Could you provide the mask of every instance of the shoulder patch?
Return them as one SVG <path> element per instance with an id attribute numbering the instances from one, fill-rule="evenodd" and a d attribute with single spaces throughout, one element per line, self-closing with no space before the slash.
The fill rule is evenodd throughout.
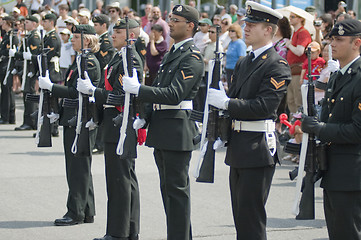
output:
<path id="1" fill-rule="evenodd" d="M 285 86 L 285 80 L 281 81 L 282 82 L 278 82 L 273 78 L 271 76 L 271 81 L 270 79 L 271 84 L 275 87 L 276 90 L 283 86 L 284 84 Z"/>
<path id="2" fill-rule="evenodd" d="M 92 66 L 96 65 L 91 61 L 88 61 L 88 64 Z"/>
<path id="3" fill-rule="evenodd" d="M 37 46 L 30 45 L 30 49 L 33 50 L 37 49 Z"/>
<path id="4" fill-rule="evenodd" d="M 190 56 L 194 57 L 198 60 L 200 60 L 200 57 L 195 54 L 193 54 Z"/>
<path id="5" fill-rule="evenodd" d="M 146 50 L 144 49 L 140 51 L 143 56 L 146 55 Z"/>
<path id="6" fill-rule="evenodd" d="M 200 53 L 198 54 L 202 53 L 200 51 L 195 49 L 190 49 L 193 51 L 191 52 Z"/>
<path id="7" fill-rule="evenodd" d="M 279 63 L 284 63 L 282 64 L 288 65 L 288 62 L 285 60 L 281 60 L 283 59 L 279 60 Z"/>
<path id="8" fill-rule="evenodd" d="M 118 80 L 121 86 L 123 86 L 123 76 L 124 75 L 120 74 Z"/>
<path id="9" fill-rule="evenodd" d="M 185 76 L 184 72 L 183 71 L 182 69 L 181 71 L 182 75 L 184 80 L 185 80 L 189 78 L 193 78 L 193 75 L 189 76 Z"/>
<path id="10" fill-rule="evenodd" d="M 99 52 L 102 57 L 106 56 L 108 53 L 108 51 L 103 52 L 101 49 L 100 52 Z"/>
<path id="11" fill-rule="evenodd" d="M 263 60 L 267 59 L 267 56 L 269 55 L 266 54 L 261 57 Z"/>
<path id="12" fill-rule="evenodd" d="M 358 108 L 361 112 L 361 103 L 358 104 Z"/>

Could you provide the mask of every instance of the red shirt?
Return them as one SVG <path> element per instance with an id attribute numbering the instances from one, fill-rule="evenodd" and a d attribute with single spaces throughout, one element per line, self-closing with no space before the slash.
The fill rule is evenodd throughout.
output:
<path id="1" fill-rule="evenodd" d="M 296 47 L 299 45 L 303 46 L 306 48 L 311 41 L 312 41 L 310 33 L 302 26 L 295 32 L 294 32 L 291 40 L 291 44 Z M 307 58 L 306 54 L 304 54 L 300 56 L 295 55 L 290 49 L 287 53 L 287 58 L 286 58 L 290 66 L 291 65 L 297 63 L 303 63 L 306 58 Z"/>
<path id="2" fill-rule="evenodd" d="M 326 63 L 324 59 L 321 57 L 316 58 L 318 59 L 312 60 L 311 61 L 311 74 L 314 75 L 320 75 L 321 70 L 323 69 Z M 308 80 L 307 73 L 308 75 L 308 59 L 306 59 L 303 64 L 301 68 L 306 70 L 305 74 L 303 78 L 304 80 Z M 312 79 L 315 80 L 315 78 Z"/>

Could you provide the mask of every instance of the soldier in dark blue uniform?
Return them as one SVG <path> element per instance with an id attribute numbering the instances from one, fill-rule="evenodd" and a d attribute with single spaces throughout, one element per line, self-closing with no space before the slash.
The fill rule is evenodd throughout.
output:
<path id="1" fill-rule="evenodd" d="M 209 103 L 217 108 L 228 110 L 232 123 L 225 163 L 230 166 L 230 187 L 233 215 L 237 233 L 237 240 L 266 240 L 266 215 L 265 206 L 270 189 L 276 162 L 278 161 L 276 149 L 275 122 L 277 118 L 277 109 L 286 92 L 287 85 L 291 78 L 291 73 L 287 62 L 277 54 L 272 44 L 272 39 L 277 28 L 277 22 L 283 16 L 272 9 L 254 2 L 247 1 L 247 14 L 245 30 L 245 41 L 247 45 L 252 45 L 252 51 L 248 56 L 239 60 L 236 65 L 233 75 L 228 97 L 221 85 L 221 90 L 209 89 Z"/>
<path id="2" fill-rule="evenodd" d="M 16 46 L 18 45 L 19 41 L 17 37 L 12 28 L 14 24 L 14 19 L 9 16 L 2 18 L 3 23 L 2 28 L 6 33 L 0 43 L 0 70 L 1 92 L 1 115 L 0 124 L 15 124 L 15 101 L 14 92 L 12 91 L 13 79 L 13 75 L 11 72 L 15 64 L 14 58 L 8 70 L 9 56 L 9 55 L 12 50 L 13 52 L 12 56 L 14 56 Z M 12 34 L 12 46 L 10 46 L 10 37 Z M 6 81 L 5 80 L 6 75 L 9 70 L 9 72 Z"/>
<path id="3" fill-rule="evenodd" d="M 150 104 L 147 120 L 149 125 L 146 145 L 154 148 L 154 155 L 159 173 L 161 190 L 167 221 L 167 239 L 174 240 L 187 240 L 192 239 L 190 218 L 191 214 L 190 207 L 190 186 L 188 173 L 192 150 L 194 150 L 193 139 L 197 134 L 195 123 L 189 119 L 192 102 L 198 90 L 199 84 L 203 74 L 204 65 L 202 57 L 192 38 L 198 25 L 199 13 L 195 8 L 189 6 L 177 5 L 173 10 L 169 21 L 170 35 L 176 42 L 169 53 L 165 55 L 159 70 L 159 74 L 155 79 L 152 86 L 140 85 L 136 77 L 123 79 L 125 91 L 138 95 L 138 99 Z"/>
<path id="4" fill-rule="evenodd" d="M 61 218 L 55 220 L 54 224 L 58 226 L 67 226 L 83 223 L 91 223 L 94 221 L 95 209 L 94 194 L 91 170 L 91 166 L 92 156 L 82 156 L 74 155 L 71 150 L 76 133 L 75 129 L 70 120 L 76 116 L 76 108 L 73 108 L 64 106 L 61 111 L 60 123 L 63 127 L 63 141 L 65 154 L 66 168 L 66 176 L 69 189 L 67 201 L 67 213 Z M 95 29 L 89 25 L 78 25 L 73 28 L 72 46 L 74 50 L 79 53 L 81 52 L 81 30 L 84 35 L 84 48 L 89 49 L 87 67 L 88 79 L 96 86 L 100 80 L 100 70 L 99 63 L 94 54 L 99 50 L 98 38 L 95 35 Z M 54 97 L 63 98 L 63 103 L 69 99 L 74 99 L 78 98 L 78 91 L 76 90 L 77 80 L 80 76 L 77 66 L 76 59 L 69 68 L 66 74 L 65 85 L 61 85 L 52 83 L 49 77 L 39 77 L 39 87 L 51 91 Z M 92 149 L 96 135 L 96 130 L 89 130 L 89 144 Z"/>
<path id="5" fill-rule="evenodd" d="M 328 232 L 330 240 L 342 240 L 346 239 L 361 240 L 361 127 L 361 61 L 360 57 L 361 37 L 361 22 L 351 19 L 338 22 L 330 32 L 332 52 L 333 58 L 339 60 L 340 66 L 340 70 L 330 77 L 322 106 L 321 119 L 320 123 L 316 117 L 304 117 L 302 125 L 302 131 L 309 133 L 313 133 L 324 143 L 329 144 L 326 150 L 327 168 L 322 179 L 321 186 L 324 190 L 324 209 Z"/>
<path id="6" fill-rule="evenodd" d="M 120 134 L 121 123 L 116 126 L 112 120 L 122 112 L 122 106 L 116 106 L 105 104 L 109 93 L 119 95 L 124 97 L 123 82 L 124 72 L 122 54 L 120 51 L 126 44 L 126 24 L 125 20 L 120 20 L 113 26 L 113 45 L 118 52 L 114 56 L 106 68 L 105 83 L 105 88 L 96 87 L 88 81 L 78 81 L 78 90 L 85 94 L 90 94 L 94 96 L 98 105 L 104 105 L 103 134 L 105 164 L 108 201 L 107 210 L 107 222 L 106 235 L 101 238 L 96 238 L 93 240 L 137 240 L 139 232 L 140 209 L 138 184 L 135 169 L 135 164 L 137 140 L 136 132 L 133 128 L 133 124 L 135 117 L 135 113 L 131 106 L 130 109 L 123 154 L 121 156 L 117 155 L 116 150 Z M 135 49 L 134 44 L 132 44 L 133 63 L 138 75 L 141 76 L 143 72 L 143 67 L 141 59 Z M 131 19 L 129 22 L 129 39 L 137 39 L 140 30 L 139 25 L 136 21 Z"/>

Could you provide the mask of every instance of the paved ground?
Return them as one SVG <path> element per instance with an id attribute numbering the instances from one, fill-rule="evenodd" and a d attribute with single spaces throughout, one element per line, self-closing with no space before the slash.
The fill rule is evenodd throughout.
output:
<path id="1" fill-rule="evenodd" d="M 68 227 L 59 227 L 53 226 L 53 220 L 63 215 L 66 210 L 65 206 L 67 193 L 67 188 L 65 176 L 62 137 L 53 138 L 53 148 L 37 148 L 31 131 L 21 132 L 13 132 L 15 125 L 5 125 L 0 127 L 0 239 L 15 240 L 54 240 L 73 239 L 90 240 L 104 235 L 106 219 L 106 195 L 104 173 L 104 162 L 102 154 L 93 156 L 93 172 L 97 215 L 93 224 L 84 224 Z M 225 152 L 221 150 L 217 155 L 215 183 L 211 184 L 197 183 L 191 178 L 192 206 L 192 225 L 194 239 L 205 240 L 232 240 L 236 239 L 230 204 L 228 181 L 228 167 L 223 164 Z M 267 205 L 268 217 L 267 231 L 269 240 L 288 240 L 292 239 L 313 240 L 328 240 L 322 206 L 322 192 L 321 188 L 316 188 L 316 220 L 296 221 L 291 213 L 291 208 L 294 197 L 295 182 L 291 182 L 288 178 L 288 171 L 295 167 L 291 162 L 285 162 L 277 168 Z M 141 194 L 141 240 L 157 240 L 166 239 L 166 232 L 165 221 L 159 189 L 158 173 L 152 155 L 152 149 L 142 146 L 138 148 L 139 156 L 136 165 Z M 17 102 L 17 127 L 22 122 L 22 108 L 18 97 Z M 193 161 L 199 155 L 197 150 L 193 154 Z"/>

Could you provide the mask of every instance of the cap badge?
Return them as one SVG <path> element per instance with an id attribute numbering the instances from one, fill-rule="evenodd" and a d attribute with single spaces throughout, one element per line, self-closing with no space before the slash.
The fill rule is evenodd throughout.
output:
<path id="1" fill-rule="evenodd" d="M 340 36 L 344 35 L 345 31 L 343 30 L 343 26 L 340 24 L 338 28 L 338 33 Z"/>
<path id="2" fill-rule="evenodd" d="M 246 12 L 249 16 L 250 15 L 252 11 L 252 7 L 249 5 Z"/>
<path id="3" fill-rule="evenodd" d="M 351 74 L 352 70 L 352 68 L 349 68 L 348 70 L 348 74 Z"/>
<path id="4" fill-rule="evenodd" d="M 267 58 L 267 54 L 266 54 L 262 56 L 262 58 L 263 60 Z"/>
<path id="5" fill-rule="evenodd" d="M 182 6 L 179 6 L 176 10 L 177 12 L 181 12 L 183 10 Z"/>

